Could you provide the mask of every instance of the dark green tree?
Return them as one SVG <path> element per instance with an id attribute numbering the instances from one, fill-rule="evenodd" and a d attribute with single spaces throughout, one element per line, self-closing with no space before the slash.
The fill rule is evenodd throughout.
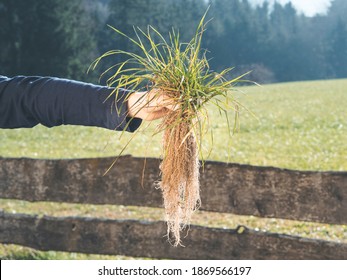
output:
<path id="1" fill-rule="evenodd" d="M 330 47 L 327 52 L 327 58 L 330 63 L 332 73 L 333 73 L 334 77 L 339 78 L 347 78 L 347 25 L 340 17 L 336 22 L 335 26 L 332 30 L 328 39 L 330 43 Z"/>
<path id="2" fill-rule="evenodd" d="M 26 75 L 49 75 L 80 79 L 85 77 L 85 73 L 91 60 L 96 54 L 96 46 L 91 21 L 85 9 L 85 0 L 79 0 L 72 1 L 64 0 L 25 0 L 0 0 L 0 34 L 1 38 L 0 45 L 1 50 L 0 61 L 1 72 L 7 75 L 25 74 Z"/>

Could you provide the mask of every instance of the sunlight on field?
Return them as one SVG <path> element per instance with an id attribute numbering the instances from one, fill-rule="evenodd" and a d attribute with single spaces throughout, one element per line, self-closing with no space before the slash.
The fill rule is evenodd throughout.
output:
<path id="1" fill-rule="evenodd" d="M 256 165 L 263 165 L 304 170 L 347 170 L 347 92 L 347 80 L 286 83 L 263 86 L 241 87 L 236 95 L 243 105 L 253 113 L 255 117 L 245 110 L 241 112 L 239 132 L 229 139 L 227 125 L 216 111 L 210 111 L 210 123 L 214 131 L 213 148 L 212 152 L 207 159 Z M 117 156 L 133 135 L 126 132 L 119 140 L 120 133 L 98 128 L 94 128 L 71 126 L 48 128 L 38 126 L 32 129 L 0 130 L 0 156 L 7 157 L 58 158 L 73 158 Z M 152 136 L 157 123 L 153 123 L 146 132 L 141 132 L 149 123 L 144 123 L 137 134 L 124 153 L 144 157 L 159 157 L 161 153 L 160 146 L 161 139 L 160 135 Z M 204 155 L 206 156 L 211 148 L 210 135 L 206 135 L 204 143 Z M 232 120 L 233 113 L 229 112 Z"/>
<path id="2" fill-rule="evenodd" d="M 229 140 L 227 126 L 216 111 L 211 111 L 210 123 L 214 131 L 213 150 L 207 159 L 211 160 L 235 162 L 245 164 L 273 166 L 301 170 L 326 170 L 347 171 L 347 80 L 331 80 L 327 81 L 303 82 L 276 84 L 264 86 L 241 87 L 236 94 L 243 105 L 252 112 L 254 116 L 245 110 L 241 111 L 240 130 Z M 30 129 L 0 130 L 0 157 L 65 158 L 104 157 L 118 155 L 123 147 L 133 135 L 125 133 L 120 141 L 119 133 L 102 129 L 70 126 L 53 128 L 49 129 L 41 126 Z M 208 226 L 233 228 L 240 224 L 259 229 L 322 239 L 347 242 L 347 226 L 333 226 L 322 224 L 238 216 L 229 214 L 208 213 L 200 211 L 193 218 L 192 223 Z M 51 203 L 32 203 L 9 200 L 0 200 L 0 210 L 12 212 L 48 214 L 58 216 L 75 215 L 114 218 L 156 220 L 163 219 L 163 209 L 116 206 L 75 205 Z M 0 245 L 0 258 L 84 259 L 88 258 L 95 259 L 115 258 L 102 256 L 52 252 L 45 253 L 13 245 Z M 151 138 L 156 126 L 155 122 L 147 132 L 139 132 L 123 154 L 145 157 L 160 157 L 160 135 Z M 207 153 L 212 146 L 208 136 L 203 143 Z M 148 124 L 142 124 L 141 131 Z"/>

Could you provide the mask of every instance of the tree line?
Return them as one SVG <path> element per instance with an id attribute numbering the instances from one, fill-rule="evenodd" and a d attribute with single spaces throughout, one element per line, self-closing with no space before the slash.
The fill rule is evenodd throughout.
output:
<path id="1" fill-rule="evenodd" d="M 86 70 L 93 60 L 108 49 L 119 49 L 137 51 L 126 38 L 116 34 L 106 24 L 113 26 L 130 36 L 134 36 L 134 25 L 146 30 L 149 24 L 165 35 L 174 28 L 180 32 L 182 42 L 189 41 L 206 9 L 210 7 L 207 17 L 210 21 L 204 36 L 203 47 L 208 51 L 207 55 L 212 69 L 217 71 L 224 68 L 235 67 L 234 74 L 252 71 L 248 79 L 262 83 L 347 77 L 347 19 L 344 13 L 347 11 L 347 0 L 334 0 L 326 15 L 307 17 L 298 13 L 290 3 L 283 6 L 276 3 L 270 7 L 266 2 L 261 6 L 252 6 L 250 0 L 129 0 L 0 0 L 0 74 L 12 76 L 17 74 L 36 75 L 50 75 L 95 82 L 101 70 L 87 75 Z M 116 63 L 110 59 L 108 63 Z"/>

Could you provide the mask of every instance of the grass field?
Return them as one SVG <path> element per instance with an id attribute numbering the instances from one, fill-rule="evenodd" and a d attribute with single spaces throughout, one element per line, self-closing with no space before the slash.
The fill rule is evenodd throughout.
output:
<path id="1" fill-rule="evenodd" d="M 210 121 L 215 134 L 212 153 L 206 159 L 247 164 L 273 166 L 301 170 L 326 170 L 347 171 L 347 80 L 286 83 L 263 86 L 241 87 L 236 94 L 238 98 L 255 116 L 244 110 L 241 113 L 239 132 L 229 140 L 227 130 L 227 126 L 217 112 L 211 111 Z M 119 140 L 119 133 L 102 129 L 70 126 L 53 128 L 49 129 L 41 126 L 30 129 L 0 130 L 0 157 L 61 158 L 104 157 L 118 155 L 132 135 L 127 133 Z M 234 227 L 240 223 L 252 228 L 344 242 L 347 242 L 347 226 L 336 226 L 271 219 L 263 219 L 222 214 L 200 212 L 193 216 L 192 223 L 210 226 Z M 56 215 L 74 215 L 155 220 L 163 218 L 162 209 L 115 206 L 102 206 L 20 202 L 11 200 L 0 200 L 0 209 L 11 212 L 38 213 Z M 102 256 L 51 252 L 40 252 L 18 246 L 4 246 L 0 247 L 0 258 L 37 258 L 50 259 L 107 258 Z M 136 156 L 160 157 L 160 136 L 151 137 L 157 123 L 153 123 L 146 132 L 139 132 L 124 153 Z M 212 144 L 207 137 L 204 143 L 207 156 Z"/>

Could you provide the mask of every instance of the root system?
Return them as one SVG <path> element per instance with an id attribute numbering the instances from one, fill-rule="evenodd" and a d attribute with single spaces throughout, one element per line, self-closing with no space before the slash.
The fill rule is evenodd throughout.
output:
<path id="1" fill-rule="evenodd" d="M 172 234 L 174 247 L 180 244 L 180 233 L 183 228 L 189 224 L 192 213 L 200 206 L 199 183 L 199 165 L 197 143 L 196 138 L 190 120 L 184 121 L 184 117 L 181 112 L 173 112 L 163 119 L 162 126 L 166 128 L 163 135 L 163 159 L 160 167 L 162 174 L 162 180 L 160 186 L 163 194 L 164 204 L 168 226 L 168 238 Z M 181 121 L 177 123 L 177 118 L 181 118 Z"/>

